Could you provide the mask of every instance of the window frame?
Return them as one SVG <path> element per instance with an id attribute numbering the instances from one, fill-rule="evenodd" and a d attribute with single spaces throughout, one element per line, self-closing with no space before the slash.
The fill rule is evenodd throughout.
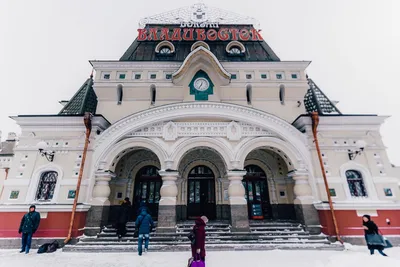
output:
<path id="1" fill-rule="evenodd" d="M 58 182 L 59 180 L 59 174 L 57 171 L 53 170 L 49 170 L 41 172 L 36 188 L 36 192 L 34 196 L 34 201 L 43 203 L 44 202 L 50 202 L 54 200 L 56 196 Z M 56 174 L 53 189 L 51 190 L 50 188 L 49 192 L 53 191 L 52 192 L 51 198 L 49 198 L 43 199 L 39 198 L 40 191 L 42 184 L 42 182 L 45 177 L 48 173 L 52 173 Z M 46 182 L 50 184 L 52 183 L 48 182 Z"/>
<path id="2" fill-rule="evenodd" d="M 345 171 L 345 176 L 348 188 L 350 192 L 350 196 L 353 198 L 366 198 L 370 195 L 369 194 L 365 181 L 365 180 L 361 171 L 354 169 L 349 169 Z M 359 192 L 357 194 L 353 193 L 357 189 L 355 184 L 356 184 L 357 181 L 361 181 L 361 187 L 362 195 L 357 195 Z M 355 178 L 350 178 L 348 175 L 349 172 L 352 172 L 357 175 L 355 176 L 360 176 Z M 350 183 L 349 181 L 355 181 L 354 183 Z"/>

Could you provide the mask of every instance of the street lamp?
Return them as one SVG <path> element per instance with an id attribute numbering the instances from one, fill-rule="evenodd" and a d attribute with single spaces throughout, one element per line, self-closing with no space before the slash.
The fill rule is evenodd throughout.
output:
<path id="1" fill-rule="evenodd" d="M 367 144 L 366 143 L 364 140 L 358 140 L 356 143 L 356 149 L 354 150 L 349 149 L 348 151 L 348 155 L 350 160 L 354 160 L 355 159 L 357 155 L 361 154 L 364 150 Z"/>
<path id="2" fill-rule="evenodd" d="M 55 151 L 46 150 L 48 147 L 47 143 L 43 141 L 42 141 L 38 143 L 36 147 L 38 148 L 39 152 L 40 153 L 42 157 L 46 157 L 46 158 L 49 162 L 53 162 Z"/>

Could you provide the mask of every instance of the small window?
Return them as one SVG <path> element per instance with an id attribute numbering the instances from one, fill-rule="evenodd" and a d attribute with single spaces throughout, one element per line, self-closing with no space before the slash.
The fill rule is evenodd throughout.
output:
<path id="1" fill-rule="evenodd" d="M 119 79 L 125 79 L 126 75 L 127 74 L 122 73 L 120 74 L 119 75 Z"/>
<path id="2" fill-rule="evenodd" d="M 247 85 L 246 88 L 246 94 L 247 102 L 250 106 L 252 103 L 252 87 L 251 85 Z"/>
<path id="3" fill-rule="evenodd" d="M 283 79 L 283 75 L 281 74 L 276 74 L 276 78 L 279 79 Z"/>
<path id="4" fill-rule="evenodd" d="M 122 192 L 117 192 L 117 194 L 116 198 L 118 199 L 122 199 L 122 194 L 123 196 Z"/>
<path id="5" fill-rule="evenodd" d="M 231 74 L 231 79 L 237 79 L 237 74 Z"/>
<path id="6" fill-rule="evenodd" d="M 166 74 L 166 76 L 165 76 L 167 80 L 171 80 L 172 78 L 172 74 Z"/>
<path id="7" fill-rule="evenodd" d="M 151 105 L 155 105 L 156 99 L 156 89 L 155 85 L 151 85 L 150 89 L 151 97 Z"/>
<path id="8" fill-rule="evenodd" d="M 135 74 L 134 78 L 137 80 L 141 79 L 141 74 Z"/>
<path id="9" fill-rule="evenodd" d="M 161 56 L 162 55 L 170 55 L 172 52 L 170 48 L 166 46 L 165 46 L 161 48 L 159 52 Z"/>
<path id="10" fill-rule="evenodd" d="M 250 74 L 246 74 L 246 79 L 252 79 L 252 75 Z"/>
<path id="11" fill-rule="evenodd" d="M 108 73 L 103 75 L 103 79 L 107 80 L 110 79 L 110 74 Z"/>
<path id="12" fill-rule="evenodd" d="M 58 175 L 58 173 L 54 171 L 50 171 L 42 174 L 40 178 L 39 184 L 36 196 L 36 200 L 43 201 L 47 201 L 52 199 L 53 197 L 57 181 Z"/>
<path id="13" fill-rule="evenodd" d="M 286 192 L 285 191 L 281 191 L 279 192 L 280 196 L 281 197 L 285 197 L 286 196 Z"/>
<path id="14" fill-rule="evenodd" d="M 298 77 L 298 75 L 296 74 L 291 74 L 292 79 L 297 79 Z"/>
<path id="15" fill-rule="evenodd" d="M 156 79 L 157 75 L 155 74 L 150 74 L 150 79 Z"/>
<path id="16" fill-rule="evenodd" d="M 267 74 L 261 74 L 261 79 L 267 79 Z"/>
<path id="17" fill-rule="evenodd" d="M 283 105 L 285 104 L 285 87 L 282 83 L 282 85 L 280 85 L 279 94 L 280 103 Z"/>
<path id="18" fill-rule="evenodd" d="M 348 184 L 351 196 L 356 197 L 367 197 L 367 192 L 364 183 L 363 178 L 360 172 L 355 170 L 349 170 L 345 173 Z"/>

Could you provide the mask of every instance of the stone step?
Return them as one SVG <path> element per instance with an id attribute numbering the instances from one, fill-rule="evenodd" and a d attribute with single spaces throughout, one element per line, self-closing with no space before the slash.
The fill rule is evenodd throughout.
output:
<path id="1" fill-rule="evenodd" d="M 300 231 L 256 231 L 248 233 L 248 232 L 243 233 L 241 232 L 212 232 L 208 231 L 206 232 L 206 236 L 226 236 L 245 235 L 256 236 L 260 235 L 264 236 L 273 235 L 291 235 L 289 236 L 296 235 L 309 235 L 309 233 L 302 230 Z M 187 237 L 187 233 L 162 233 L 154 232 L 156 233 L 151 233 L 150 236 L 178 236 Z M 114 231 L 112 232 L 103 232 L 99 234 L 98 233 L 98 237 L 103 237 L 116 236 L 116 232 Z M 126 236 L 133 236 L 133 231 L 129 232 L 128 231 Z"/>
<path id="2" fill-rule="evenodd" d="M 206 245 L 206 251 L 236 251 L 234 250 L 242 251 L 249 250 L 254 251 L 273 250 L 277 249 L 284 250 L 294 249 L 299 250 L 329 250 L 340 251 L 344 250 L 344 246 L 339 244 L 328 244 L 314 243 L 310 244 L 298 243 L 285 243 L 281 244 L 277 243 L 262 244 L 259 243 L 255 244 L 220 244 Z M 137 246 L 135 243 L 122 245 L 79 245 L 81 246 L 68 245 L 64 246 L 63 251 L 66 252 L 77 252 L 88 253 L 92 252 L 96 253 L 101 252 L 137 252 Z M 171 245 L 160 245 L 150 244 L 149 253 L 154 252 L 166 252 L 181 251 L 179 252 L 187 251 L 190 256 L 190 248 L 187 244 Z"/>
<path id="3" fill-rule="evenodd" d="M 272 240 L 311 240 L 322 241 L 327 240 L 325 237 L 321 236 L 303 235 L 305 236 L 275 236 L 271 235 L 271 236 L 266 235 L 260 236 L 241 235 L 239 236 L 207 236 L 205 240 L 210 241 L 216 240 L 225 242 L 232 241 L 244 241 L 248 240 L 252 241 L 253 240 L 258 241 L 263 240 L 267 241 Z M 162 236 L 152 236 L 150 240 L 157 241 L 166 241 L 164 242 L 173 241 L 178 241 L 189 242 L 188 237 L 176 236 L 168 236 L 170 237 Z M 109 236 L 111 237 L 91 238 L 85 238 L 80 240 L 80 242 L 110 242 L 119 240 L 116 236 Z M 138 239 L 131 236 L 121 238 L 121 241 L 134 240 Z"/>

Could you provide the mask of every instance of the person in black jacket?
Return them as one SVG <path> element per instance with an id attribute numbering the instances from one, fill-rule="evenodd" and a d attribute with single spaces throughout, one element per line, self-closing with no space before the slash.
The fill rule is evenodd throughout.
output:
<path id="1" fill-rule="evenodd" d="M 128 197 L 126 197 L 120 207 L 120 208 L 117 221 L 117 233 L 118 239 L 120 239 L 124 236 L 126 235 L 126 225 L 129 220 L 131 212 L 131 205 L 130 201 Z"/>
<path id="2" fill-rule="evenodd" d="M 384 246 L 382 245 L 372 245 L 368 244 L 367 234 L 368 235 L 379 234 L 379 230 L 377 225 L 372 221 L 370 216 L 369 215 L 365 215 L 362 217 L 363 221 L 363 226 L 365 234 L 365 238 L 367 243 L 368 249 L 370 250 L 370 254 L 373 255 L 375 249 L 378 250 L 379 253 L 384 256 L 388 256 L 382 251 L 384 250 Z"/>
<path id="3" fill-rule="evenodd" d="M 22 245 L 20 253 L 26 252 L 24 253 L 28 254 L 31 246 L 31 242 L 33 234 L 36 232 L 39 226 L 40 222 L 40 214 L 34 210 L 36 209 L 35 205 L 31 205 L 29 209 L 29 212 L 25 214 L 22 218 L 18 232 L 20 235 L 22 232 Z"/>

